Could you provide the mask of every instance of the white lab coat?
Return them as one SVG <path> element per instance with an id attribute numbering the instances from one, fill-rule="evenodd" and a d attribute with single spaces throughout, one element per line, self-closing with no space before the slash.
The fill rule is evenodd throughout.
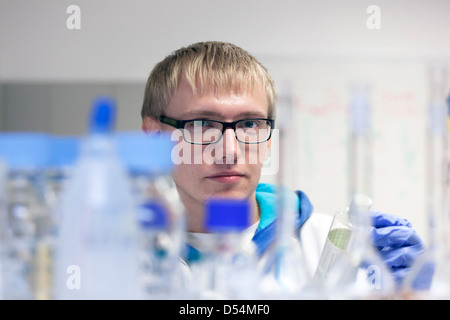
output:
<path id="1" fill-rule="evenodd" d="M 301 248 L 303 251 L 303 255 L 307 264 L 309 270 L 310 270 L 314 273 L 318 263 L 328 233 L 333 219 L 333 215 L 321 213 L 314 212 L 310 217 L 303 225 L 300 230 L 299 236 Z"/>

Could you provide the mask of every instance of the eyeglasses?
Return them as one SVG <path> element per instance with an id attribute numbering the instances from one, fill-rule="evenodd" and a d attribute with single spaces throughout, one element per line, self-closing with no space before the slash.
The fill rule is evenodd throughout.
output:
<path id="1" fill-rule="evenodd" d="M 218 142 L 227 128 L 231 128 L 234 130 L 236 138 L 239 142 L 247 144 L 257 144 L 265 142 L 270 139 L 274 125 L 274 119 L 262 118 L 254 118 L 244 119 L 232 122 L 228 122 L 206 119 L 178 120 L 164 116 L 160 116 L 160 121 L 181 130 L 185 141 L 192 144 L 197 144 L 206 145 Z"/>

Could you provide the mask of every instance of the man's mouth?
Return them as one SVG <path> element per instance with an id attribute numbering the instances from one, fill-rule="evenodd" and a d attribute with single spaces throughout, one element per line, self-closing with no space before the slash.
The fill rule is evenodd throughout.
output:
<path id="1" fill-rule="evenodd" d="M 220 183 L 234 183 L 238 182 L 242 179 L 243 179 L 245 175 L 239 172 L 233 171 L 223 171 L 225 172 L 221 172 L 213 174 L 209 176 L 207 176 L 207 179 Z"/>

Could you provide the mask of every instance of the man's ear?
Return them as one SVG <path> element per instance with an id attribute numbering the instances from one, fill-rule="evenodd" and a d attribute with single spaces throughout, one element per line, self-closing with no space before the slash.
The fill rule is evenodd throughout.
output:
<path id="1" fill-rule="evenodd" d="M 145 132 L 151 132 L 156 133 L 161 131 L 161 124 L 158 120 L 148 116 L 145 116 L 142 123 L 142 130 Z"/>

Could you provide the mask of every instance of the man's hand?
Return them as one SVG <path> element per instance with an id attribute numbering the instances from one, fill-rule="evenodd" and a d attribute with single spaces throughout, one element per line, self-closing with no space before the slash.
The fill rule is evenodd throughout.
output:
<path id="1" fill-rule="evenodd" d="M 373 223 L 372 238 L 375 246 L 379 251 L 383 259 L 392 272 L 397 284 L 401 284 L 419 255 L 425 251 L 425 247 L 422 240 L 413 228 L 410 222 L 405 219 L 400 218 L 395 215 L 372 211 L 372 219 Z M 430 280 L 431 282 L 432 273 L 420 276 Z"/>

